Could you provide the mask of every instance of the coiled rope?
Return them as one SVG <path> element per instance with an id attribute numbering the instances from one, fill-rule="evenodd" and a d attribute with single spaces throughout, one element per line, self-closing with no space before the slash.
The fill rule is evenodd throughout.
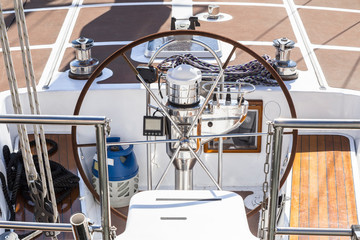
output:
<path id="1" fill-rule="evenodd" d="M 249 83 L 254 85 L 275 86 L 279 86 L 276 80 L 272 78 L 271 74 L 268 71 L 258 60 L 253 60 L 248 63 L 230 66 L 227 67 L 224 72 L 225 81 L 237 81 Z M 179 65 L 183 64 L 187 64 L 197 68 L 203 73 L 218 74 L 220 71 L 220 66 L 208 63 L 202 60 L 191 54 L 187 54 L 183 55 L 175 55 L 167 58 L 162 61 L 157 67 L 160 71 L 166 71 Z M 270 55 L 265 55 L 261 56 L 272 66 L 275 67 L 275 59 L 271 59 Z"/>
<path id="2" fill-rule="evenodd" d="M 17 196 L 20 191 L 24 198 L 30 205 L 32 200 L 30 196 L 29 190 L 25 175 L 23 159 L 21 151 L 11 153 L 8 146 L 4 146 L 3 152 L 6 168 L 7 181 L 5 181 L 5 175 L 0 171 L 0 179 L 2 183 L 2 189 L 8 206 L 10 211 L 10 220 L 15 221 L 15 211 L 13 207 L 16 203 Z M 57 196 L 56 203 L 62 202 L 71 192 L 74 188 L 78 187 L 79 177 L 75 175 L 66 169 L 60 164 L 50 160 L 51 173 L 54 180 L 54 190 Z M 48 139 L 45 141 L 52 146 L 51 147 L 48 152 L 48 156 L 54 154 L 57 150 L 57 146 L 56 142 Z M 34 154 L 33 158 L 37 171 L 40 171 L 38 156 Z M 35 145 L 35 141 L 31 141 L 31 146 Z"/>

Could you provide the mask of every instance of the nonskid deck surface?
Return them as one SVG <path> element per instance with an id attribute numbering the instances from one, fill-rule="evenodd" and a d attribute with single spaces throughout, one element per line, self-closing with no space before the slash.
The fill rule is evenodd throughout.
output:
<path id="1" fill-rule="evenodd" d="M 358 220 L 355 198 L 355 192 L 353 178 L 353 172 L 351 160 L 349 138 L 337 135 L 304 135 L 299 137 L 296 156 L 293 168 L 292 181 L 291 201 L 290 224 L 291 227 L 334 228 L 350 228 L 351 225 L 358 224 Z M 312 239 L 307 236 L 291 236 L 290 240 L 307 239 Z M 350 239 L 345 237 L 341 238 L 322 237 L 321 239 Z"/>
<path id="2" fill-rule="evenodd" d="M 335 1 L 313 0 L 268 0 L 248 1 L 212 1 L 220 6 L 220 11 L 233 16 L 230 21 L 212 23 L 203 21 L 198 29 L 223 35 L 244 43 L 261 55 L 268 54 L 275 57 L 275 49 L 271 46 L 273 40 L 282 37 L 287 37 L 295 41 L 297 45 L 292 54 L 292 59 L 297 61 L 300 70 L 312 70 L 314 64 L 321 68 L 329 85 L 335 87 L 359 90 L 360 88 L 356 81 L 360 76 L 359 62 L 360 56 L 360 46 L 357 40 L 357 34 L 359 27 L 360 4 L 357 0 Z M 35 0 L 24 1 L 35 70 L 37 81 L 42 75 L 41 84 L 46 84 L 50 78 L 45 70 L 49 70 L 54 66 L 60 66 L 54 71 L 67 71 L 69 62 L 74 58 L 74 53 L 69 43 L 73 40 L 81 36 L 89 37 L 95 39 L 96 45 L 93 49 L 93 55 L 101 61 L 107 56 L 120 47 L 143 36 L 161 31 L 170 30 L 170 24 L 172 5 L 174 1 L 132 1 L 68 0 L 46 1 Z M 6 21 L 9 28 L 8 32 L 20 86 L 25 87 L 24 75 L 22 71 L 21 55 L 18 46 L 16 23 L 13 23 L 12 0 L 4 0 L 1 5 L 6 11 Z M 137 82 L 126 63 L 115 63 L 109 66 L 114 72 L 114 76 L 104 83 L 118 82 L 127 83 Z M 207 11 L 208 1 L 192 1 L 194 15 Z M 0 90 L 8 90 L 5 71 L 1 71 Z M 304 44 L 308 45 L 310 51 L 314 51 L 315 63 L 307 61 L 309 53 L 304 49 Z M 240 54 L 241 61 L 249 61 L 250 57 Z M 304 29 L 303 34 L 299 34 L 299 30 Z"/>

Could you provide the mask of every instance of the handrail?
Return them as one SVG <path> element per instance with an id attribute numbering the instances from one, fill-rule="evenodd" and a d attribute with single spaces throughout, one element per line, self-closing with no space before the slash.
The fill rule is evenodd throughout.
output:
<path id="1" fill-rule="evenodd" d="M 105 117 L 93 116 L 83 116 L 61 115 L 29 115 L 9 114 L 4 115 L 0 115 L 0 123 L 23 124 L 34 124 L 57 125 L 86 125 L 107 124 L 109 121 L 109 119 Z"/>
<path id="2" fill-rule="evenodd" d="M 215 185 L 220 189 L 222 180 L 222 160 L 223 148 L 223 144 L 222 137 L 232 138 L 239 137 L 237 138 L 246 137 L 250 137 L 263 136 L 269 134 L 265 132 L 259 132 L 257 133 L 246 133 L 226 134 L 206 135 L 190 136 L 189 139 L 193 139 L 208 138 L 208 137 L 215 138 L 219 138 L 219 147 L 218 154 L 219 152 L 218 169 L 218 182 L 214 181 Z M 156 140 L 138 141 L 116 142 L 111 142 L 106 144 L 107 146 L 128 145 L 152 144 L 165 143 L 180 143 L 180 139 L 169 139 L 165 140 Z M 171 160 L 168 165 L 166 169 L 162 175 L 160 179 L 161 179 L 156 186 L 155 189 L 158 189 L 163 179 L 168 171 L 171 164 L 174 160 Z M 78 147 L 93 147 L 96 145 L 93 143 L 88 143 L 84 144 L 78 144 Z M 210 173 L 202 163 L 198 160 L 201 165 L 212 180 L 213 180 L 213 177 L 209 175 Z M 150 174 L 152 174 L 152 170 L 150 170 Z"/>
<path id="3" fill-rule="evenodd" d="M 304 235 L 323 236 L 352 236 L 352 229 L 340 228 L 315 228 L 287 227 L 277 227 L 276 230 L 276 234 L 279 235 Z"/>
<path id="4" fill-rule="evenodd" d="M 271 179 L 269 207 L 269 215 L 267 240 L 275 240 L 275 235 L 313 235 L 336 236 L 351 236 L 355 233 L 350 229 L 335 229 L 307 228 L 280 228 L 276 226 L 276 218 L 278 195 L 280 174 L 283 131 L 285 128 L 296 129 L 360 129 L 360 120 L 356 119 L 275 119 L 273 123 L 274 130 L 273 143 L 274 143 L 273 147 Z"/>
<path id="5" fill-rule="evenodd" d="M 21 124 L 33 124 L 56 125 L 94 125 L 96 129 L 96 143 L 99 166 L 100 195 L 101 219 L 102 235 L 103 239 L 112 239 L 111 217 L 110 212 L 109 186 L 108 181 L 108 169 L 106 159 L 106 130 L 108 127 L 110 121 L 107 117 L 87 116 L 54 115 L 21 115 L 12 114 L 8 115 L 0 115 L 0 123 Z M 62 226 L 57 223 L 53 223 L 52 227 Z M 4 227 L 1 223 L 0 221 L 0 227 Z M 28 227 L 31 227 L 30 223 Z"/>
<path id="6" fill-rule="evenodd" d="M 0 228 L 10 229 L 27 230 L 35 230 L 50 231 L 71 232 L 72 232 L 72 225 L 69 223 L 51 223 L 35 222 L 31 222 L 11 221 L 0 221 Z M 100 232 L 102 231 L 102 227 L 98 225 L 91 225 L 91 230 L 95 232 Z"/>
<path id="7" fill-rule="evenodd" d="M 226 134 L 205 135 L 201 135 L 195 136 L 193 135 L 189 136 L 189 139 L 213 138 L 220 138 L 224 137 L 231 138 L 252 137 L 261 136 L 265 136 L 269 133 L 265 132 L 257 132 L 252 133 L 246 133 Z M 169 143 L 178 143 L 181 141 L 178 139 L 167 139 L 165 140 L 159 140 L 139 141 L 130 141 L 122 142 L 124 141 L 118 142 L 110 142 L 106 144 L 107 146 L 128 145 L 135 145 L 148 144 Z M 93 143 L 87 143 L 83 144 L 78 144 L 78 147 L 92 147 L 97 146 Z"/>
<path id="8" fill-rule="evenodd" d="M 274 122 L 274 126 L 282 127 L 283 128 L 302 129 L 306 128 L 311 129 L 317 128 L 322 129 L 360 129 L 360 120 L 358 119 L 285 119 L 279 118 L 281 119 L 275 119 Z"/>

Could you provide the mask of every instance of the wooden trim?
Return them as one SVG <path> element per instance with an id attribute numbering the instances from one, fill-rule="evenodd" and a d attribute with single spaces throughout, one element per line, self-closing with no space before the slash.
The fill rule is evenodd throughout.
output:
<path id="1" fill-rule="evenodd" d="M 260 132 L 262 131 L 262 127 L 263 107 L 263 101 L 261 100 L 248 100 L 249 104 L 249 110 L 257 110 L 258 112 L 258 123 L 257 121 L 258 126 L 257 131 Z M 223 153 L 257 153 L 261 152 L 261 136 L 258 136 L 256 142 L 257 140 L 257 145 L 255 149 L 224 149 Z M 208 145 L 210 143 L 206 143 L 204 146 L 204 152 L 207 153 L 218 153 L 218 149 L 210 149 Z M 216 139 L 212 141 L 218 141 L 218 139 Z"/>

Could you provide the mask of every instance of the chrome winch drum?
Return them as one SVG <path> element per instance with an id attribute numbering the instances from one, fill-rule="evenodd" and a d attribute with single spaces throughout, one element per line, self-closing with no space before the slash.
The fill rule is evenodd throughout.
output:
<path id="1" fill-rule="evenodd" d="M 199 102 L 200 91 L 201 71 L 198 69 L 189 65 L 182 64 L 174 68 L 170 69 L 167 74 L 167 94 L 169 103 L 177 106 L 181 106 L 185 107 L 198 104 Z"/>

